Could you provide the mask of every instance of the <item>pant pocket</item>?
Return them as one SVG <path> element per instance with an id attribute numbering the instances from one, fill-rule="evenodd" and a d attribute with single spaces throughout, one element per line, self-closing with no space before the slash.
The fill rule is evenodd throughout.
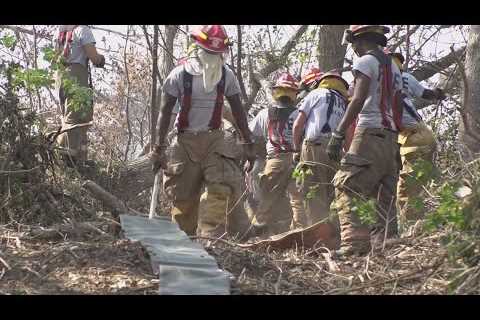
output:
<path id="1" fill-rule="evenodd" d="M 332 181 L 335 188 L 343 187 L 357 192 L 362 191 L 363 187 L 371 183 L 368 175 L 361 173 L 369 169 L 371 165 L 370 161 L 355 154 L 347 153 L 342 160 L 340 164 L 340 169 L 335 175 Z"/>
<path id="2" fill-rule="evenodd" d="M 193 193 L 193 189 L 197 183 L 191 180 L 196 178 L 186 173 L 188 166 L 194 164 L 187 162 L 187 156 L 181 146 L 175 143 L 167 149 L 167 155 L 168 161 L 166 170 L 164 170 L 164 190 L 167 196 L 173 200 L 188 200 Z"/>

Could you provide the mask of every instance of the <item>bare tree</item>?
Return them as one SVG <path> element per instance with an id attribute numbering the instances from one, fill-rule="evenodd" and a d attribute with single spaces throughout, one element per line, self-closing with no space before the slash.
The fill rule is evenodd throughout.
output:
<path id="1" fill-rule="evenodd" d="M 252 105 L 258 93 L 262 86 L 261 81 L 266 77 L 286 63 L 288 56 L 292 50 L 298 43 L 298 42 L 302 36 L 308 28 L 308 25 L 302 25 L 290 38 L 281 50 L 280 54 L 277 56 L 269 55 L 269 63 L 262 68 L 258 73 L 259 77 L 255 73 L 251 74 L 251 92 L 245 107 L 248 110 Z"/>
<path id="2" fill-rule="evenodd" d="M 480 119 L 480 25 L 472 25 L 470 29 L 466 51 L 465 65 L 464 70 L 464 80 L 463 91 L 464 95 L 463 102 L 466 119 L 460 123 L 459 132 L 459 140 L 467 149 L 471 153 L 476 154 L 480 152 L 480 142 L 478 138 L 480 135 L 480 123 L 478 119 Z"/>
<path id="3" fill-rule="evenodd" d="M 158 64 L 158 48 L 159 32 L 158 25 L 154 25 L 153 41 L 152 52 L 152 84 L 151 97 L 150 116 L 151 114 L 150 121 L 150 141 L 155 141 L 155 131 L 156 119 L 158 115 L 159 110 L 157 108 L 157 86 Z M 151 143 L 150 148 L 152 151 L 153 147 L 153 143 Z"/>

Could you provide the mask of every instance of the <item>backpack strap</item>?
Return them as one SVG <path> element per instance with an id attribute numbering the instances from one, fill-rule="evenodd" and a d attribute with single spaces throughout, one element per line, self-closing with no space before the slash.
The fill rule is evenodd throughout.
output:
<path id="1" fill-rule="evenodd" d="M 268 138 L 270 142 L 273 146 L 276 154 L 290 152 L 293 150 L 291 145 L 285 139 L 284 133 L 285 131 L 290 113 L 294 111 L 295 108 L 286 108 L 282 109 L 274 107 L 268 107 L 268 123 L 267 127 L 268 133 Z"/>
<path id="2" fill-rule="evenodd" d="M 330 129 L 329 122 L 330 118 L 333 111 L 334 104 L 336 103 L 336 98 L 334 93 L 330 91 L 328 95 L 327 96 L 328 106 L 327 111 L 327 115 L 326 122 L 321 130 L 322 133 L 327 133 L 331 132 L 331 127 Z"/>
<path id="3" fill-rule="evenodd" d="M 178 119 L 177 127 L 178 131 L 180 131 L 187 127 L 188 127 L 189 123 L 188 119 L 188 115 L 191 108 L 192 88 L 193 76 L 185 70 L 185 66 L 182 74 L 183 76 L 183 89 L 184 89 L 182 102 L 180 108 Z"/>
<path id="4" fill-rule="evenodd" d="M 224 104 L 225 81 L 226 72 L 225 67 L 226 66 L 222 66 L 222 74 L 220 82 L 217 85 L 217 94 L 215 102 L 214 111 L 213 109 L 212 117 L 209 123 L 209 127 L 212 129 L 217 129 L 220 127 L 221 123 L 222 111 Z"/>
<path id="5" fill-rule="evenodd" d="M 63 48 L 63 54 L 64 58 L 68 58 L 70 54 L 71 44 L 73 41 L 73 35 L 74 31 L 78 26 L 79 25 L 75 25 L 72 30 L 68 31 L 63 31 L 59 33 L 58 41 L 59 47 L 59 48 Z"/>

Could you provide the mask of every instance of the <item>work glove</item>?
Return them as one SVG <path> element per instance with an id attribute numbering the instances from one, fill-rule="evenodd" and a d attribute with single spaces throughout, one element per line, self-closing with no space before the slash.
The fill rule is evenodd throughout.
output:
<path id="1" fill-rule="evenodd" d="M 437 89 L 434 89 L 434 93 L 435 93 L 437 99 L 439 100 L 443 100 L 447 97 L 446 96 L 443 90 L 439 88 L 435 88 Z"/>
<path id="2" fill-rule="evenodd" d="M 293 162 L 295 164 L 297 164 L 300 160 L 300 152 L 294 152 L 292 156 Z"/>
<path id="3" fill-rule="evenodd" d="M 254 147 L 254 143 L 246 143 L 248 144 L 244 144 L 244 157 L 247 161 L 244 168 L 245 172 L 250 172 L 253 168 L 256 158 L 256 153 Z"/>
<path id="4" fill-rule="evenodd" d="M 341 151 L 342 147 L 345 137 L 345 135 L 336 131 L 333 131 L 329 142 L 327 146 L 326 151 L 330 159 L 330 160 L 334 161 L 339 162 L 341 158 Z"/>
<path id="5" fill-rule="evenodd" d="M 98 57 L 99 55 L 99 61 L 93 65 L 95 65 L 95 67 L 100 68 L 104 68 L 105 62 L 105 57 L 103 55 L 99 54 Z"/>
<path id="6" fill-rule="evenodd" d="M 167 168 L 167 158 L 165 153 L 166 149 L 166 146 L 163 146 L 155 145 L 154 149 L 150 154 L 150 158 L 152 165 L 152 171 L 156 174 L 159 170 L 160 168 L 165 169 Z"/>

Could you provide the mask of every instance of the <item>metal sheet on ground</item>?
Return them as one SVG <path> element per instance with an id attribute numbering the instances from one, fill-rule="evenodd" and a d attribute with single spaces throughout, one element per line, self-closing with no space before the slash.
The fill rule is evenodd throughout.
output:
<path id="1" fill-rule="evenodd" d="M 120 215 L 121 224 L 126 237 L 132 240 L 140 241 L 149 253 L 154 271 L 159 273 L 159 294 L 221 294 L 226 295 L 230 293 L 229 273 L 221 270 L 214 258 L 207 253 L 201 245 L 190 240 L 188 236 L 178 228 L 178 225 L 165 218 L 148 219 L 142 216 Z"/>

